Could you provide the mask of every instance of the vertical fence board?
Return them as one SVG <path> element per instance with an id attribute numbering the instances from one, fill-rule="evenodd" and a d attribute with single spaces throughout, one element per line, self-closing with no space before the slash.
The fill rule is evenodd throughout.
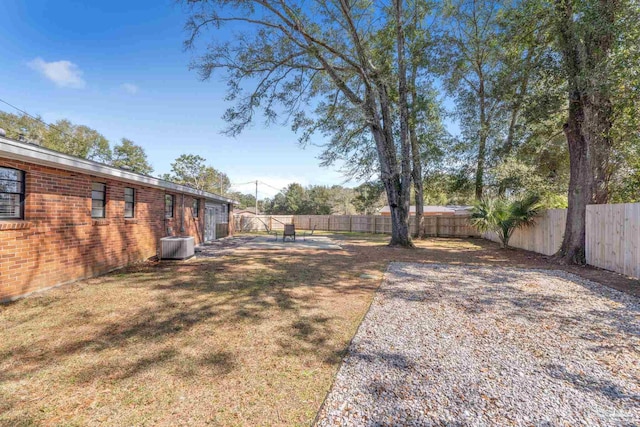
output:
<path id="1" fill-rule="evenodd" d="M 618 272 L 636 278 L 640 278 L 640 203 L 629 204 L 589 205 L 587 209 L 587 220 L 586 253 L 587 263 L 594 266 Z"/>
<path id="2" fill-rule="evenodd" d="M 309 230 L 314 228 L 319 231 L 354 232 L 391 234 L 392 230 L 391 216 L 371 215 L 273 215 L 246 216 L 239 215 L 234 217 L 236 231 L 253 232 L 259 232 L 268 229 L 283 230 L 285 223 L 294 223 L 297 229 L 304 230 Z M 469 223 L 469 215 L 444 215 L 440 216 L 423 216 L 424 221 L 422 233 L 426 236 L 455 237 L 480 237 L 479 233 Z M 418 225 L 415 217 L 409 217 L 409 223 L 410 233 L 414 234 Z"/>
<path id="3" fill-rule="evenodd" d="M 551 209 L 542 212 L 535 220 L 535 225 L 530 227 L 522 228 L 515 231 L 512 236 L 509 243 L 510 246 L 548 255 L 552 255 L 560 248 L 564 232 L 566 220 L 566 209 Z M 497 235 L 492 232 L 483 233 L 483 237 L 494 242 L 499 242 Z"/>

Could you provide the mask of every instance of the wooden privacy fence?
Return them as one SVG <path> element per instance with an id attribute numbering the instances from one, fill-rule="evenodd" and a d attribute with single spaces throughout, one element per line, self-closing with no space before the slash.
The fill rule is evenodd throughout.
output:
<path id="1" fill-rule="evenodd" d="M 585 255 L 587 264 L 613 271 L 632 277 L 640 279 L 640 203 L 630 204 L 587 205 L 586 214 L 586 240 Z M 556 253 L 560 248 L 565 230 L 567 209 L 552 209 L 544 212 L 537 218 L 535 226 L 515 231 L 510 241 L 510 246 L 549 255 Z M 495 233 L 485 233 L 482 237 L 494 241 L 499 241 Z"/>
<path id="2" fill-rule="evenodd" d="M 640 278 L 640 203 L 633 204 L 621 204 L 591 205 L 587 206 L 586 219 L 586 255 L 587 263 L 594 266 L 618 272 L 636 278 Z"/>
<path id="3" fill-rule="evenodd" d="M 640 203 L 629 204 L 588 205 L 586 216 L 586 260 L 588 264 L 640 279 Z M 261 216 L 234 216 L 235 229 L 239 231 L 263 231 L 267 229 L 284 230 L 284 223 L 294 223 L 298 229 L 313 229 L 325 231 L 340 231 L 391 234 L 391 217 L 381 216 L 294 215 L 263 215 Z M 552 209 L 543 212 L 536 218 L 536 224 L 532 227 L 516 230 L 510 241 L 510 246 L 548 255 L 556 253 L 561 245 L 564 233 L 567 213 L 566 209 Z M 428 236 L 455 237 L 477 237 L 481 235 L 469 223 L 469 215 L 424 216 L 424 234 Z M 483 233 L 482 238 L 498 242 L 498 237 L 493 233 Z M 415 231 L 415 218 L 411 217 L 410 222 L 411 231 Z"/>
<path id="4" fill-rule="evenodd" d="M 245 216 L 239 215 L 234 217 L 236 230 L 248 232 L 255 231 L 265 231 L 266 229 L 283 230 L 285 223 L 294 223 L 298 229 L 309 230 L 331 231 L 356 232 L 386 234 L 391 234 L 392 226 L 391 217 L 376 215 L 273 215 Z M 424 234 L 428 236 L 449 237 L 480 237 L 480 233 L 470 225 L 468 215 L 445 215 L 441 216 L 424 216 Z M 410 217 L 410 227 L 413 234 L 416 228 L 415 217 Z"/>
<path id="5" fill-rule="evenodd" d="M 551 255 L 557 252 L 561 245 L 564 233 L 566 221 L 566 209 L 551 209 L 542 212 L 536 219 L 534 226 L 525 228 L 517 229 L 513 234 L 509 242 L 510 246 L 535 252 L 547 255 Z M 495 233 L 491 232 L 487 232 L 482 235 L 483 238 L 499 243 L 499 239 Z"/>

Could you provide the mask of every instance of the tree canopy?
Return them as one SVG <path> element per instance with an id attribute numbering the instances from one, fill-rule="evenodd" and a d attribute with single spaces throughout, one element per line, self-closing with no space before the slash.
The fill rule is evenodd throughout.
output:
<path id="1" fill-rule="evenodd" d="M 7 132 L 7 136 L 16 139 L 22 139 L 59 152 L 108 164 L 110 163 L 112 154 L 109 142 L 104 136 L 97 131 L 86 126 L 73 124 L 70 120 L 64 119 L 59 120 L 51 126 L 47 126 L 39 117 L 33 118 L 23 114 L 19 115 L 0 111 L 0 126 Z"/>
<path id="2" fill-rule="evenodd" d="M 345 215 L 354 214 L 358 211 L 355 205 L 355 191 L 350 188 L 346 188 L 338 185 L 328 186 L 312 185 L 304 187 L 298 183 L 291 183 L 272 198 L 264 200 L 263 207 L 264 212 L 268 214 L 324 215 L 336 214 Z"/>
<path id="3" fill-rule="evenodd" d="M 289 121 L 304 145 L 317 133 L 327 141 L 320 159 L 325 166 L 343 160 L 347 176 L 381 181 L 393 219 L 392 243 L 410 246 L 406 222 L 411 194 L 420 212 L 422 203 L 470 203 L 485 196 L 523 197 L 531 193 L 539 194 L 545 207 L 577 206 L 575 173 L 580 170 L 571 141 L 578 137 L 590 142 L 588 166 L 582 165 L 591 203 L 637 201 L 640 172 L 639 154 L 640 32 L 637 25 L 640 6 L 634 1 L 592 0 L 527 0 L 516 2 L 501 0 L 443 0 L 434 2 L 421 0 L 370 2 L 344 0 L 189 1 L 188 46 L 197 50 L 202 37 L 207 50 L 196 53 L 193 66 L 205 81 L 217 70 L 225 71 L 229 89 L 228 100 L 234 103 L 225 114 L 230 134 L 236 134 L 261 114 L 269 124 Z M 236 38 L 219 42 L 212 33 L 231 24 L 239 24 Z M 281 194 L 290 193 L 289 208 L 299 209 L 302 190 L 296 186 Z M 592 100 L 581 107 L 585 128 L 575 128 L 575 105 Z M 365 209 L 366 192 L 356 192 L 354 203 Z M 457 123 L 458 131 L 448 134 L 446 121 Z"/>
<path id="4" fill-rule="evenodd" d="M 259 110 L 269 123 L 289 118 L 305 144 L 314 133 L 320 133 L 331 141 L 323 160 L 328 163 L 338 158 L 348 159 L 359 165 L 358 170 L 374 169 L 385 188 L 393 222 L 391 245 L 412 246 L 408 225 L 410 191 L 415 171 L 421 167 L 420 162 L 412 162 L 418 147 L 411 145 L 411 134 L 419 105 L 416 84 L 426 61 L 424 37 L 427 32 L 425 18 L 430 3 L 395 0 L 390 4 L 342 0 L 338 1 L 266 0 L 240 1 L 214 1 L 188 1 L 190 15 L 187 25 L 190 35 L 186 43 L 188 47 L 196 47 L 199 38 L 209 36 L 206 51 L 197 57 L 193 64 L 204 80 L 209 79 L 215 70 L 225 69 L 229 87 L 228 99 L 236 103 L 224 114 L 229 124 L 228 132 L 235 135 L 251 122 Z M 231 41 L 221 42 L 209 33 L 229 24 L 237 24 L 238 34 Z"/>
<path id="5" fill-rule="evenodd" d="M 148 162 L 146 154 L 141 146 L 137 145 L 132 141 L 122 137 L 121 143 L 114 146 L 111 163 L 112 166 L 123 168 L 127 168 L 132 171 L 142 174 L 148 175 L 152 173 L 153 169 Z"/>
<path id="6" fill-rule="evenodd" d="M 192 154 L 181 154 L 171 165 L 171 173 L 163 175 L 162 178 L 170 181 L 189 186 L 196 189 L 210 192 L 222 195 L 226 194 L 230 187 L 231 183 L 227 175 L 211 166 L 206 165 L 206 159 L 201 156 Z"/>

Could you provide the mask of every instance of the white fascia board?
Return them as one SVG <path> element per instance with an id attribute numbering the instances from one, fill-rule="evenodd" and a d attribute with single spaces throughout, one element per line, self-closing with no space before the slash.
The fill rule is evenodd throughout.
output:
<path id="1" fill-rule="evenodd" d="M 130 182 L 152 187 L 201 197 L 210 200 L 227 203 L 238 204 L 234 200 L 212 193 L 148 176 L 116 168 L 89 160 L 61 153 L 35 145 L 17 141 L 0 136 L 0 157 L 66 170 L 107 178 Z"/>

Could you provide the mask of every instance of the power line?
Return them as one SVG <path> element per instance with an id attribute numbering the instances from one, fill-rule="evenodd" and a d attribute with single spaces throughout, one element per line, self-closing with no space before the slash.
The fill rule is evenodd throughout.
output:
<path id="1" fill-rule="evenodd" d="M 234 186 L 241 186 L 251 184 L 253 184 L 251 185 L 255 184 L 255 181 L 248 181 L 250 182 L 240 183 L 233 183 L 229 184 L 233 187 Z"/>
<path id="2" fill-rule="evenodd" d="M 74 137 L 75 136 L 70 135 L 58 127 L 52 124 L 46 122 L 40 118 L 32 115 L 26 111 L 21 109 L 10 103 L 0 98 L 0 102 L 1 102 L 11 107 L 32 119 L 41 123 L 48 127 L 56 130 L 73 141 L 77 143 L 81 144 L 83 143 Z"/>
<path id="3" fill-rule="evenodd" d="M 255 181 L 251 181 L 242 183 L 233 183 L 229 185 L 232 187 L 237 187 L 247 185 L 253 185 L 260 184 L 268 187 L 274 190 L 279 192 L 283 190 L 281 189 L 271 185 L 265 182 L 258 180 L 253 180 Z M 260 196 L 264 197 L 265 196 L 270 197 L 270 194 L 267 193 L 263 191 L 260 191 L 256 190 L 256 193 Z"/>
<path id="4" fill-rule="evenodd" d="M 277 188 L 262 181 L 258 181 L 262 184 L 267 186 L 279 192 L 282 191 L 282 188 Z"/>
<path id="5" fill-rule="evenodd" d="M 84 143 L 72 135 L 70 135 L 58 127 L 50 123 L 46 122 L 39 117 L 33 116 L 24 110 L 8 102 L 1 98 L 0 97 L 0 102 L 9 106 L 10 107 L 15 109 L 31 119 L 41 123 L 46 126 L 50 129 L 55 129 L 63 135 L 80 145 Z M 29 142 L 28 140 L 24 142 Z"/>

